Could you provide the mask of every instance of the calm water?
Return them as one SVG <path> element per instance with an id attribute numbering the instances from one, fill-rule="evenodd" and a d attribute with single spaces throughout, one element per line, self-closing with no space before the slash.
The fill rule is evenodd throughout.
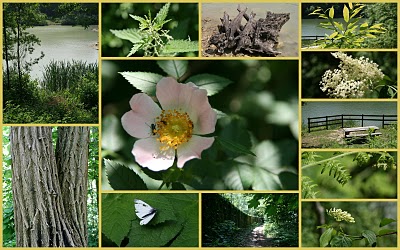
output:
<path id="1" fill-rule="evenodd" d="M 381 114 L 390 115 L 397 115 L 397 104 L 394 102 L 307 102 L 302 108 L 302 123 L 307 125 L 307 118 L 312 117 L 326 116 L 333 115 L 348 114 L 359 115 L 363 114 L 372 115 L 383 115 Z M 367 125 L 377 125 L 373 121 L 369 121 Z"/>
<path id="2" fill-rule="evenodd" d="M 326 22 L 325 19 L 302 19 L 302 26 L 301 35 L 304 36 L 313 36 L 317 35 L 319 36 L 323 36 L 327 33 L 329 35 L 333 33 L 333 31 L 328 29 L 325 29 L 318 26 L 322 22 Z M 333 20 L 337 22 L 343 22 L 343 18 L 334 18 Z M 360 19 L 359 24 L 363 24 L 366 19 Z"/>
<path id="3" fill-rule="evenodd" d="M 283 26 L 280 33 L 279 38 L 280 45 L 279 51 L 281 51 L 283 56 L 298 56 L 298 36 L 299 32 L 298 27 L 298 4 L 294 3 L 233 3 L 235 4 L 227 3 L 213 3 L 211 4 L 202 4 L 202 18 L 204 19 L 208 18 L 214 20 L 218 20 L 218 24 L 220 24 L 220 20 L 223 16 L 224 11 L 226 11 L 230 17 L 230 19 L 234 19 L 238 13 L 237 8 L 239 4 L 242 10 L 247 7 L 249 9 L 245 12 L 250 14 L 252 10 L 256 15 L 256 19 L 265 18 L 267 11 L 270 11 L 274 13 L 290 13 L 290 20 L 285 24 Z M 243 19 L 241 24 L 245 24 L 245 19 Z"/>
<path id="4" fill-rule="evenodd" d="M 51 26 L 40 26 L 27 29 L 28 32 L 37 36 L 41 41 L 41 46 L 35 47 L 35 50 L 31 56 L 36 57 L 40 56 L 40 51 L 43 51 L 45 55 L 43 59 L 39 60 L 39 64 L 34 65 L 32 68 L 31 76 L 35 78 L 41 78 L 43 69 L 51 60 L 82 60 L 91 63 L 98 62 L 98 51 L 95 46 L 95 43 L 98 42 L 98 33 L 93 31 L 91 26 L 86 30 L 80 26 L 70 27 L 72 26 L 49 25 Z"/>

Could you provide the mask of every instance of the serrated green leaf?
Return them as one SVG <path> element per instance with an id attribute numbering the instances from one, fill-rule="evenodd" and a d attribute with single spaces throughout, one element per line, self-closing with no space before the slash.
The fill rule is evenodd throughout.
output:
<path id="1" fill-rule="evenodd" d="M 379 226 L 380 227 L 382 227 L 392 223 L 396 222 L 396 220 L 389 218 L 383 218 L 380 223 Z"/>
<path id="2" fill-rule="evenodd" d="M 141 41 L 142 40 L 142 36 L 139 29 L 125 29 L 123 30 L 110 30 L 110 32 L 114 34 L 116 36 L 121 39 L 128 40 L 133 43 L 137 43 Z"/>
<path id="3" fill-rule="evenodd" d="M 129 57 L 137 52 L 143 45 L 144 44 L 138 43 L 136 44 L 134 44 L 131 49 L 128 55 L 126 56 Z"/>
<path id="4" fill-rule="evenodd" d="M 340 235 L 334 236 L 330 242 L 330 245 L 333 247 L 351 247 L 352 245 L 352 239 L 345 235 L 341 234 Z"/>
<path id="5" fill-rule="evenodd" d="M 170 5 L 170 3 L 167 3 L 160 9 L 156 16 L 154 20 L 154 24 L 157 26 L 161 25 L 162 26 L 166 17 L 167 17 Z"/>
<path id="6" fill-rule="evenodd" d="M 156 84 L 163 78 L 163 76 L 158 74 L 146 72 L 119 72 L 126 80 L 136 88 L 147 94 L 151 96 L 155 95 L 156 88 Z"/>
<path id="7" fill-rule="evenodd" d="M 320 243 L 320 247 L 324 247 L 328 246 L 330 241 L 331 241 L 332 235 L 334 229 L 332 228 L 327 228 L 323 234 L 321 236 L 319 240 Z"/>
<path id="8" fill-rule="evenodd" d="M 142 17 L 134 15 L 129 14 L 129 16 L 135 20 L 141 22 L 139 23 L 143 25 L 147 23 L 146 19 Z"/>
<path id="9" fill-rule="evenodd" d="M 111 160 L 105 159 L 104 161 L 108 180 L 111 186 L 115 190 L 147 190 L 147 187 L 143 180 L 132 170 L 122 165 L 117 162 Z"/>
<path id="10" fill-rule="evenodd" d="M 368 242 L 368 245 L 372 247 L 375 247 L 376 245 L 376 239 L 377 241 L 376 235 L 373 231 L 369 230 L 365 230 L 362 232 L 362 236 L 366 238 Z"/>
<path id="11" fill-rule="evenodd" d="M 217 142 L 224 148 L 230 151 L 241 154 L 249 154 L 255 156 L 257 156 L 247 148 L 244 146 L 233 141 L 220 137 L 216 137 L 215 140 Z"/>
<path id="12" fill-rule="evenodd" d="M 184 60 L 169 60 L 165 61 L 166 60 L 160 60 L 156 62 L 160 68 L 163 69 L 164 72 L 173 77 L 176 79 L 178 79 L 184 75 L 187 70 L 188 66 L 188 61 Z"/>
<path id="13" fill-rule="evenodd" d="M 161 52 L 163 54 L 172 54 L 186 52 L 191 52 L 198 51 L 199 47 L 198 46 L 198 41 L 178 40 L 170 40 L 165 46 Z"/>
<path id="14" fill-rule="evenodd" d="M 200 74 L 198 75 L 193 76 L 186 80 L 186 82 L 192 82 L 201 89 L 203 89 L 207 90 L 207 96 L 211 96 L 218 93 L 219 92 L 227 86 L 233 82 L 231 80 L 220 76 L 209 74 Z"/>
<path id="15" fill-rule="evenodd" d="M 350 22 L 349 21 L 349 10 L 346 5 L 344 5 L 343 12 L 343 16 L 346 23 Z"/>
<path id="16" fill-rule="evenodd" d="M 332 20 L 334 17 L 334 9 L 332 6 L 329 11 L 329 16 Z"/>
<path id="17" fill-rule="evenodd" d="M 102 194 L 102 233 L 106 235 L 112 241 L 119 246 L 121 242 L 129 232 L 131 225 L 131 223 L 135 218 L 133 199 L 131 200 L 126 199 L 126 194 Z"/>

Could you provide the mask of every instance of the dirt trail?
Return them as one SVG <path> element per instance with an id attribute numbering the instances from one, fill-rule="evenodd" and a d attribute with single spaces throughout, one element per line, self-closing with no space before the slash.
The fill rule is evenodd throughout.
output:
<path id="1" fill-rule="evenodd" d="M 276 243 L 276 239 L 272 238 L 266 238 L 264 234 L 264 225 L 261 225 L 251 230 L 246 237 L 248 240 L 246 244 L 244 245 L 247 247 L 278 247 L 278 244 Z"/>

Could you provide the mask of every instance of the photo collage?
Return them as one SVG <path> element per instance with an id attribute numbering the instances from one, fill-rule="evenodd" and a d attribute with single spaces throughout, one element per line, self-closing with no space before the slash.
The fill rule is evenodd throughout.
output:
<path id="1" fill-rule="evenodd" d="M 166 247 L 181 249 L 217 248 L 276 248 L 289 249 L 375 247 L 396 249 L 398 245 L 398 94 L 398 1 L 333 2 L 291 0 L 282 2 L 265 0 L 243 1 L 202 0 L 165 2 L 160 0 L 122 1 L 9 1 L 1 2 L 2 54 L 1 150 L 2 168 L 2 248 L 43 247 L 68 247 L 160 249 Z"/>

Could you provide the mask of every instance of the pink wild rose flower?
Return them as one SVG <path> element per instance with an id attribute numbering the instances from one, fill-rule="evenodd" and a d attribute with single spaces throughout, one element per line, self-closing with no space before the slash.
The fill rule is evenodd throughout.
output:
<path id="1" fill-rule="evenodd" d="M 123 128 L 133 137 L 140 138 L 135 143 L 132 152 L 138 164 L 153 171 L 158 171 L 165 170 L 171 167 L 174 163 L 175 155 L 177 156 L 177 167 L 182 168 L 186 162 L 194 158 L 201 158 L 202 151 L 210 147 L 214 141 L 214 137 L 206 137 L 198 136 L 209 134 L 214 132 L 217 118 L 216 113 L 211 107 L 208 101 L 206 90 L 200 89 L 193 83 L 182 84 L 177 82 L 174 78 L 167 77 L 160 80 L 156 87 L 156 95 L 161 107 L 161 108 L 147 95 L 142 93 L 136 94 L 131 98 L 130 103 L 131 110 L 124 114 L 121 120 Z"/>

